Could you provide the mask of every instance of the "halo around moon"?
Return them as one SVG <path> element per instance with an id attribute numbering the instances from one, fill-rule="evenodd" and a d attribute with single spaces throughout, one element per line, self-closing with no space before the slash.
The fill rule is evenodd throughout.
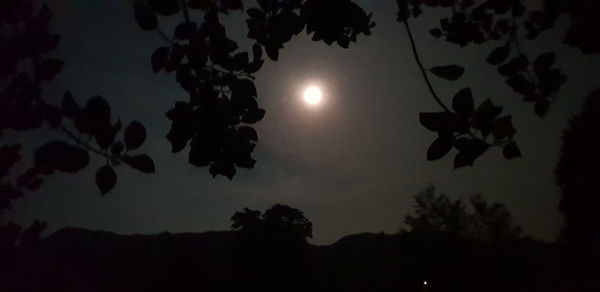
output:
<path id="1" fill-rule="evenodd" d="M 311 105 L 315 105 L 319 103 L 320 102 L 322 98 L 322 94 L 321 90 L 317 87 L 313 86 L 309 86 L 304 92 L 304 101 Z"/>

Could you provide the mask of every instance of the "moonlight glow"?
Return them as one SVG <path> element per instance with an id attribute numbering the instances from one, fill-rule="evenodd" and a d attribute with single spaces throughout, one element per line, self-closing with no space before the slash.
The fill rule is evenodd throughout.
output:
<path id="1" fill-rule="evenodd" d="M 319 88 L 312 86 L 313 87 L 308 87 L 304 92 L 304 100 L 309 104 L 313 105 L 317 104 L 321 101 L 322 95 L 321 91 Z"/>

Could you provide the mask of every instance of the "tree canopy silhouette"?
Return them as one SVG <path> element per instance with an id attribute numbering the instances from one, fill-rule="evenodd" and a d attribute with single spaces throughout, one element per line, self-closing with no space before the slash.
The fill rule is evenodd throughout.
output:
<path id="1" fill-rule="evenodd" d="M 489 204 L 480 194 L 472 196 L 469 198 L 470 208 L 460 199 L 452 201 L 446 194 L 436 194 L 435 187 L 431 186 L 415 196 L 414 214 L 410 214 L 406 215 L 404 223 L 409 227 L 411 232 L 443 232 L 452 234 L 469 239 L 485 243 L 498 243 L 503 241 L 520 239 L 521 227 L 513 225 L 513 218 L 505 205 L 500 203 Z"/>
<path id="2" fill-rule="evenodd" d="M 253 168 L 256 162 L 252 156 L 259 135 L 252 126 L 264 117 L 265 112 L 259 105 L 259 93 L 252 80 L 265 62 L 263 51 L 270 60 L 277 61 L 285 44 L 304 30 L 315 41 L 347 48 L 362 35 L 370 35 L 374 22 L 371 15 L 351 0 L 260 0 L 257 7 L 246 7 L 241 0 L 133 0 L 133 16 L 142 30 L 155 31 L 165 42 L 148 58 L 152 72 L 175 73 L 175 80 L 187 94 L 187 100 L 179 101 L 166 111 L 172 127 L 165 137 L 171 142 L 172 152 L 188 151 L 188 163 L 198 167 L 207 167 L 212 176 L 222 175 L 232 179 L 238 168 Z M 596 1 L 544 0 L 543 11 L 528 8 L 520 0 L 453 1 L 398 0 L 398 19 L 406 28 L 415 59 L 425 82 L 441 111 L 419 113 L 420 124 L 438 135 L 427 151 L 427 160 L 438 160 L 455 149 L 454 168 L 471 165 L 492 147 L 501 147 L 505 158 L 512 159 L 521 156 L 521 150 L 513 139 L 516 130 L 510 115 L 502 114 L 502 107 L 490 99 L 479 101 L 469 86 L 454 94 L 451 105 L 433 87 L 429 78 L 435 76 L 454 82 L 458 82 L 466 69 L 458 64 L 425 66 L 419 55 L 409 22 L 429 9 L 438 8 L 450 13 L 429 31 L 432 36 L 463 47 L 491 42 L 499 45 L 489 53 L 486 62 L 497 67 L 500 78 L 527 102 L 534 103 L 534 113 L 543 118 L 567 77 L 555 65 L 556 54 L 550 51 L 537 56 L 528 56 L 519 43 L 532 40 L 553 27 L 561 14 L 569 15 L 569 26 L 563 43 L 579 48 L 583 54 L 600 54 L 599 40 L 592 28 L 598 25 L 600 6 Z M 2 58 L 0 71 L 2 80 L 0 130 L 23 131 L 42 127 L 44 123 L 65 134 L 70 143 L 58 138 L 48 142 L 34 152 L 34 165 L 24 173 L 9 175 L 9 170 L 20 158 L 20 145 L 4 141 L 0 147 L 2 162 L 0 170 L 0 209 L 10 208 L 10 201 L 23 195 L 23 191 L 39 189 L 44 176 L 57 172 L 77 172 L 89 165 L 89 152 L 106 159 L 107 163 L 96 171 L 95 180 L 102 195 L 108 193 L 118 181 L 116 167 L 124 164 L 147 174 L 155 171 L 154 161 L 146 154 L 136 152 L 145 141 L 146 129 L 139 121 L 131 121 L 119 137 L 123 124 L 111 116 L 111 106 L 100 96 L 91 97 L 83 107 L 77 104 L 69 91 L 65 92 L 61 105 L 48 104 L 41 95 L 41 83 L 51 81 L 63 66 L 63 61 L 48 56 L 60 40 L 60 36 L 47 32 L 48 22 L 52 14 L 46 6 L 29 0 L 15 0 L 2 2 L 0 47 Z M 240 51 L 236 41 L 229 38 L 220 16 L 234 10 L 245 11 L 248 38 L 255 41 L 250 52 Z M 165 17 L 179 17 L 181 21 L 171 34 L 160 29 L 160 25 Z"/>

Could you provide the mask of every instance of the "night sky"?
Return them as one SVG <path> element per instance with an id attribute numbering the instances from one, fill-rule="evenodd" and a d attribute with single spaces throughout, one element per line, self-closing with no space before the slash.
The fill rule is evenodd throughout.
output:
<path id="1" fill-rule="evenodd" d="M 439 161 L 426 161 L 427 148 L 437 135 L 419 125 L 418 112 L 438 111 L 415 62 L 404 26 L 396 20 L 396 1 L 355 1 L 368 12 L 372 12 L 377 25 L 368 37 L 362 35 L 347 49 L 312 41 L 304 32 L 285 45 L 278 62 L 268 60 L 256 76 L 259 102 L 267 111 L 265 118 L 256 125 L 260 139 L 253 155 L 258 161 L 254 169 L 242 170 L 230 181 L 224 177 L 212 178 L 206 168 L 196 168 L 187 163 L 187 151 L 171 154 L 171 147 L 165 136 L 171 124 L 164 114 L 176 101 L 188 99 L 173 75 L 151 73 L 150 58 L 153 51 L 165 43 L 158 34 L 140 30 L 135 22 L 130 2 L 119 0 L 49 0 L 49 7 L 55 14 L 51 31 L 61 34 L 63 40 L 54 54 L 66 62 L 65 69 L 43 90 L 47 101 L 59 102 L 63 92 L 68 89 L 81 104 L 94 95 L 102 95 L 111 103 L 113 115 L 125 122 L 138 119 L 148 128 L 149 136 L 141 150 L 153 157 L 158 171 L 151 176 L 126 167 L 117 168 L 119 179 L 116 187 L 103 197 L 94 184 L 94 173 L 105 161 L 95 156 L 87 169 L 74 175 L 60 174 L 49 177 L 40 191 L 28 193 L 25 199 L 18 200 L 4 219 L 27 225 L 34 219 L 47 220 L 50 232 L 66 226 L 72 226 L 123 233 L 195 232 L 229 229 L 229 218 L 244 207 L 263 210 L 278 202 L 303 210 L 314 225 L 313 244 L 329 244 L 348 234 L 363 232 L 396 232 L 402 225 L 403 218 L 412 208 L 414 195 L 431 183 L 454 199 L 480 193 L 489 200 L 505 203 L 527 235 L 543 240 L 554 241 L 561 227 L 561 216 L 557 209 L 561 191 L 553 181 L 553 171 L 558 157 L 561 132 L 570 116 L 580 110 L 584 96 L 590 93 L 600 74 L 600 58 L 583 56 L 575 49 L 560 45 L 566 21 L 533 42 L 522 42 L 523 50 L 531 57 L 550 50 L 558 51 L 557 65 L 569 78 L 546 117 L 540 120 L 533 112 L 533 105 L 524 103 L 504 82 L 494 67 L 485 63 L 486 56 L 498 43 L 462 48 L 431 37 L 427 32 L 447 11 L 426 9 L 424 15 L 411 22 L 424 66 L 458 64 L 466 67 L 465 75 L 456 83 L 431 77 L 438 94 L 448 103 L 460 88 L 471 86 L 477 104 L 488 98 L 504 107 L 503 114 L 512 114 L 523 157 L 510 161 L 503 158 L 500 149 L 491 150 L 476 161 L 475 166 L 454 170 L 452 161 L 454 152 Z M 234 12 L 224 20 L 228 34 L 244 50 L 249 50 L 252 43 L 245 35 L 247 31 L 242 12 Z M 14 136 L 31 150 L 60 133 L 39 130 Z M 302 102 L 302 91 L 310 84 L 321 86 L 324 101 L 316 108 Z M 176 16 L 160 20 L 162 29 L 169 32 L 181 19 Z M 19 165 L 23 170 L 31 161 L 24 158 Z"/>

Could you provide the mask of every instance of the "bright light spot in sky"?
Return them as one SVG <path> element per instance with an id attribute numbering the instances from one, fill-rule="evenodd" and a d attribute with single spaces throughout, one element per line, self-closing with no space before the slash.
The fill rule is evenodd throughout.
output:
<path id="1" fill-rule="evenodd" d="M 425 285 L 427 285 L 427 281 L 423 281 L 423 285 L 427 286 Z"/>
<path id="2" fill-rule="evenodd" d="M 307 88 L 304 92 L 304 100 L 309 104 L 313 105 L 317 104 L 321 101 L 322 95 L 321 90 L 316 87 L 312 86 Z"/>

